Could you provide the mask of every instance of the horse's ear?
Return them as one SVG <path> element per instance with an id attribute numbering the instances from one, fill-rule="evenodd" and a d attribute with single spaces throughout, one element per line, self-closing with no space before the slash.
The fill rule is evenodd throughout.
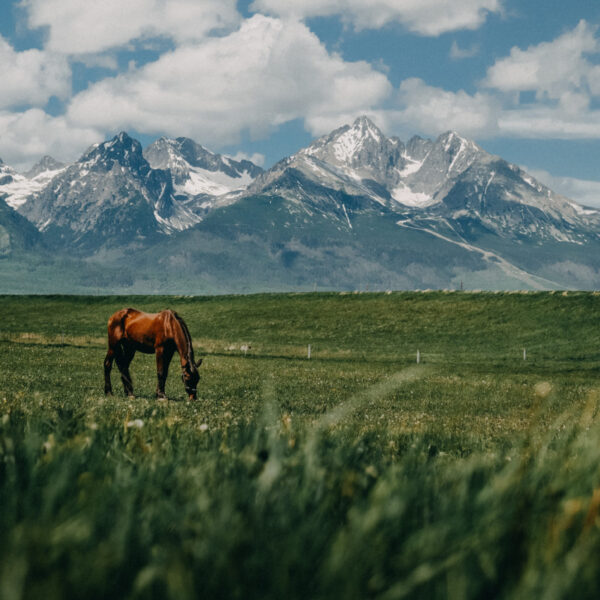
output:
<path id="1" fill-rule="evenodd" d="M 196 368 L 199 368 L 203 361 L 203 360 L 201 357 L 196 363 Z"/>

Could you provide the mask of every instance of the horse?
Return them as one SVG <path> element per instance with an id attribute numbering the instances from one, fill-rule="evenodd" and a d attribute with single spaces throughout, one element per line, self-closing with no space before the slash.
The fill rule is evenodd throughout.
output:
<path id="1" fill-rule="evenodd" d="M 136 351 L 148 354 L 156 354 L 157 375 L 158 379 L 156 398 L 165 399 L 165 385 L 171 360 L 175 351 L 179 353 L 182 371 L 182 378 L 189 400 L 195 400 L 197 396 L 197 385 L 200 377 L 198 371 L 202 358 L 195 362 L 191 336 L 183 319 L 175 312 L 169 309 L 156 313 L 147 313 L 131 308 L 125 308 L 115 312 L 108 320 L 108 351 L 104 361 L 105 395 L 113 395 L 110 375 L 114 359 L 116 360 L 125 392 L 128 396 L 133 397 L 133 386 L 129 368 Z"/>

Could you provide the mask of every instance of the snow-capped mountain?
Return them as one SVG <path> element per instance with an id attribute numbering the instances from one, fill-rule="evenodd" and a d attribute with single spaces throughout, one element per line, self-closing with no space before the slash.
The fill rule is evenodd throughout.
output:
<path id="1" fill-rule="evenodd" d="M 54 240 L 65 246 L 73 245 L 91 249 L 107 241 L 120 244 L 139 243 L 158 234 L 170 234 L 193 226 L 215 207 L 233 202 L 245 188 L 263 170 L 249 161 L 238 161 L 212 153 L 188 138 L 174 140 L 160 138 L 143 152 L 140 143 L 123 132 L 109 141 L 91 146 L 75 164 L 65 166 L 46 156 L 25 175 L 21 175 L 6 165 L 0 164 L 0 197 L 35 224 L 40 231 L 51 233 Z"/>
<path id="2" fill-rule="evenodd" d="M 41 190 L 27 197 L 26 201 L 18 207 L 19 211 L 37 226 L 39 230 L 50 233 L 64 244 L 93 248 L 105 240 L 119 241 L 123 244 L 142 241 L 154 235 L 184 229 L 199 221 L 198 217 L 175 200 L 171 174 L 167 170 L 152 169 L 144 157 L 140 143 L 122 132 L 111 140 L 91 147 L 78 161 L 60 172 Z"/>
<path id="3" fill-rule="evenodd" d="M 400 141 L 395 138 L 388 139 L 381 132 L 367 117 L 361 117 L 351 126 L 344 126 L 325 136 L 293 155 L 282 160 L 254 181 L 248 188 L 248 193 L 277 192 L 291 199 L 300 199 L 305 197 L 304 190 L 298 183 L 300 179 L 308 181 L 322 188 L 355 196 L 363 196 L 370 197 L 384 204 L 390 198 L 386 188 L 400 179 L 397 169 L 403 147 Z"/>
<path id="4" fill-rule="evenodd" d="M 175 193 L 179 197 L 190 199 L 198 197 L 216 197 L 245 189 L 264 170 L 247 160 L 237 161 L 209 151 L 189 138 L 181 137 L 174 139 L 163 138 L 157 140 L 144 150 L 144 155 L 152 168 L 169 170 L 172 175 Z"/>
<path id="5" fill-rule="evenodd" d="M 361 116 L 353 124 L 340 127 L 265 171 L 248 161 L 237 161 L 211 152 L 187 138 L 159 139 L 143 152 L 140 144 L 124 133 L 88 149 L 76 163 L 65 167 L 47 158 L 23 176 L 0 162 L 0 204 L 0 242 L 0 254 L 4 240 L 14 237 L 16 249 L 34 238 L 23 219 L 8 219 L 21 213 L 41 231 L 38 242 L 85 258 L 85 268 L 115 269 L 120 276 L 107 281 L 124 281 L 122 254 L 128 253 L 130 291 L 154 291 L 167 272 L 174 288 L 159 289 L 192 293 L 285 289 L 312 289 L 315 284 L 328 289 L 381 288 L 459 287 L 510 288 L 600 287 L 600 211 L 582 206 L 551 191 L 520 168 L 486 152 L 474 142 L 450 131 L 431 141 L 415 136 L 406 142 L 387 136 L 369 119 Z"/>
<path id="6" fill-rule="evenodd" d="M 39 191 L 47 185 L 51 180 L 65 169 L 65 165 L 48 156 L 45 156 L 25 174 L 18 173 L 0 160 L 0 197 L 3 197 L 9 206 L 16 208 L 22 205 L 29 196 Z"/>
<path id="7" fill-rule="evenodd" d="M 475 221 L 484 230 L 510 238 L 552 239 L 558 241 L 579 242 L 591 235 L 596 236 L 600 233 L 600 212 L 585 208 L 553 192 L 516 166 L 486 152 L 475 143 L 453 132 L 442 134 L 434 141 L 414 137 L 405 144 L 396 137 L 387 138 L 375 124 L 366 117 L 360 117 L 353 124 L 338 129 L 278 163 L 249 186 L 248 193 L 278 194 L 296 202 L 309 201 L 313 207 L 325 206 L 332 201 L 331 190 L 352 197 L 369 199 L 397 213 L 400 225 L 448 230 L 463 236 L 473 231 Z"/>

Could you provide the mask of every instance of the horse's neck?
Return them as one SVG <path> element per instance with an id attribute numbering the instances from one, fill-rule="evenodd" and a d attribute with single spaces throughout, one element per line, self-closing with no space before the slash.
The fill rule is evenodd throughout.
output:
<path id="1" fill-rule="evenodd" d="M 183 324 L 177 319 L 175 319 L 176 327 L 175 326 L 176 335 L 174 336 L 182 367 L 183 368 L 189 363 L 191 368 L 194 364 L 193 357 L 193 351 L 192 342 Z"/>

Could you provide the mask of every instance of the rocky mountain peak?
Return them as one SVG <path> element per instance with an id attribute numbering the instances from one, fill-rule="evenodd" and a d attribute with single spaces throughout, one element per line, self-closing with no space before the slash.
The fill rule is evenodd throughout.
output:
<path id="1" fill-rule="evenodd" d="M 190 138 L 182 137 L 171 139 L 162 137 L 144 150 L 144 156 L 153 169 L 167 169 L 171 172 L 175 186 L 175 191 L 179 196 L 190 198 L 198 196 L 219 196 L 237 190 L 245 188 L 252 180 L 263 172 L 261 168 L 246 160 L 242 161 L 236 161 L 208 150 Z"/>
<path id="2" fill-rule="evenodd" d="M 369 137 L 377 141 L 381 141 L 385 136 L 375 123 L 365 115 L 363 115 L 356 118 L 350 129 L 359 132 L 360 136 L 365 138 Z"/>
<path id="3" fill-rule="evenodd" d="M 131 169 L 145 175 L 150 169 L 148 163 L 143 155 L 142 148 L 140 142 L 132 138 L 125 132 L 121 132 L 108 141 L 93 146 L 79 159 L 78 163 L 87 163 L 86 168 L 109 171 L 117 164 L 124 168 Z"/>
<path id="4" fill-rule="evenodd" d="M 38 176 L 43 173 L 48 172 L 52 172 L 57 171 L 65 167 L 65 164 L 56 160 L 52 157 L 48 155 L 44 155 L 35 165 L 33 165 L 31 169 L 24 173 L 25 177 L 32 179 Z"/>
<path id="5" fill-rule="evenodd" d="M 351 177 L 378 179 L 385 176 L 391 165 L 396 163 L 404 147 L 398 138 L 388 139 L 374 123 L 367 116 L 360 116 L 350 125 L 346 125 L 337 129 L 331 133 L 320 138 L 294 156 L 301 159 L 306 158 L 314 159 L 343 170 L 352 169 Z"/>
<path id="6" fill-rule="evenodd" d="M 466 151 L 473 152 L 483 152 L 472 140 L 469 140 L 461 136 L 457 133 L 453 131 L 447 131 L 439 136 L 436 141 L 435 144 L 443 148 L 443 151 L 453 158 L 458 152 Z"/>
<path id="7" fill-rule="evenodd" d="M 340 162 L 349 164 L 368 161 L 374 154 L 384 149 L 388 141 L 379 128 L 366 116 L 361 116 L 355 120 L 352 126 L 348 126 L 338 129 L 332 135 L 332 139 L 328 141 L 327 145 L 331 147 L 331 151 L 336 159 Z"/>
<path id="8" fill-rule="evenodd" d="M 406 144 L 406 154 L 412 159 L 416 161 L 422 161 L 430 151 L 433 145 L 432 141 L 428 139 L 425 139 L 415 134 Z"/>

